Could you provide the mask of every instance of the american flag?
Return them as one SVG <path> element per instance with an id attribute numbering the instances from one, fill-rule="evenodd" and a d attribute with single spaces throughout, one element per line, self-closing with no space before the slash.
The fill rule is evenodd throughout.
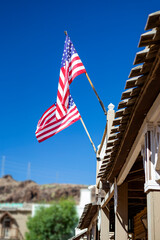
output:
<path id="1" fill-rule="evenodd" d="M 76 76 L 77 76 L 83 73 L 86 73 L 85 67 L 84 67 L 82 62 L 79 57 L 70 39 L 67 34 L 66 38 L 64 48 L 61 65 L 59 80 L 57 97 L 57 101 L 56 116 L 57 119 L 62 119 L 60 118 L 64 117 L 67 112 L 68 107 L 69 91 L 69 86 Z"/>
<path id="2" fill-rule="evenodd" d="M 52 136 L 61 131 L 80 119 L 81 117 L 79 112 L 70 94 L 69 96 L 69 105 L 67 113 L 64 117 L 58 120 L 56 118 L 56 104 L 53 104 L 50 108 L 46 110 L 40 119 L 37 126 L 36 133 L 36 137 L 39 143 L 47 139 Z"/>

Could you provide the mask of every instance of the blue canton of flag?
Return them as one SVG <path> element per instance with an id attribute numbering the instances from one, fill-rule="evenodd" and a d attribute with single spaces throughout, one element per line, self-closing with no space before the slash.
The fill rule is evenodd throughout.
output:
<path id="1" fill-rule="evenodd" d="M 71 57 L 74 53 L 77 53 L 73 45 L 73 44 L 70 39 L 68 35 L 67 34 L 65 42 L 63 55 L 62 58 L 61 67 L 65 66 L 66 61 L 70 62 L 69 61 Z"/>

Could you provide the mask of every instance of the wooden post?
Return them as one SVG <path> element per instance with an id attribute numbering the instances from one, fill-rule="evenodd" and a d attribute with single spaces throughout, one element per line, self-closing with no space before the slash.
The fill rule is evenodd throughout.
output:
<path id="1" fill-rule="evenodd" d="M 101 100 L 93 84 L 86 71 L 86 76 L 95 94 L 103 110 L 105 114 L 106 116 L 107 114 L 107 112 L 102 101 Z"/>
<path id="2" fill-rule="evenodd" d="M 148 240 L 159 240 L 160 238 L 160 212 L 159 208 L 160 200 L 160 191 L 156 191 L 152 190 L 154 191 L 149 191 L 147 194 L 147 213 L 148 231 Z"/>
<path id="3" fill-rule="evenodd" d="M 159 240 L 160 238 L 160 213 L 159 209 L 160 197 L 160 173 L 159 169 L 157 169 L 159 159 L 160 143 L 160 130 L 159 123 L 156 127 L 152 122 L 148 123 L 146 127 L 146 131 L 144 135 L 145 139 L 145 141 L 144 145 L 142 149 L 142 153 L 143 157 L 145 174 L 145 182 L 144 189 L 147 194 L 147 210 L 148 240 Z"/>
<path id="4" fill-rule="evenodd" d="M 109 238 L 109 212 L 107 208 L 105 207 L 101 209 L 101 223 L 100 238 L 102 240 L 108 240 Z"/>
<path id="5" fill-rule="evenodd" d="M 118 187 L 118 202 L 117 211 L 115 215 L 115 240 L 128 240 L 128 183 L 126 182 L 124 183 Z"/>

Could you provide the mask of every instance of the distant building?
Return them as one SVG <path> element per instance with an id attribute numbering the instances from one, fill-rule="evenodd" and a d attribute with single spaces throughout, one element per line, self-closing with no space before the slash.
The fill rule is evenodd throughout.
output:
<path id="1" fill-rule="evenodd" d="M 23 240 L 25 235 L 26 230 L 27 232 L 26 222 L 28 218 L 29 215 L 30 217 L 32 210 L 32 204 L 12 203 L 1 203 L 0 206 L 0 240 L 7 239 Z"/>
<path id="2" fill-rule="evenodd" d="M 51 205 L 49 204 L 42 204 L 22 203 L 0 203 L 0 240 L 8 239 L 9 240 L 24 240 L 25 238 L 25 234 L 27 231 L 27 226 L 26 224 L 29 216 L 34 217 L 36 213 L 36 211 L 40 209 L 42 207 L 48 207 Z M 85 204 L 90 203 L 91 201 L 91 190 L 85 188 L 80 190 L 80 204 L 76 206 L 78 217 L 80 218 L 81 215 L 84 209 Z M 78 230 L 76 232 L 77 235 L 82 230 Z"/>
<path id="3" fill-rule="evenodd" d="M 80 190 L 80 201 L 79 205 L 76 206 L 78 217 L 80 218 L 84 209 L 85 205 L 91 202 L 91 191 L 89 189 L 85 188 L 84 188 Z"/>

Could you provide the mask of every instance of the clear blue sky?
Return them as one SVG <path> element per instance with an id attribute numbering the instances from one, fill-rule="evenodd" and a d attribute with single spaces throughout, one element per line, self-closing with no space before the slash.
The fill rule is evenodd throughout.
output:
<path id="1" fill-rule="evenodd" d="M 0 2 L 0 80 L 1 84 L 0 101 L 0 167 L 2 156 L 5 156 L 5 174 L 10 174 L 17 180 L 27 180 L 27 165 L 31 162 L 31 179 L 41 184 L 54 182 L 65 183 L 95 184 L 96 159 L 95 154 L 80 121 L 42 143 L 38 143 L 35 137 L 35 131 L 37 123 L 43 112 L 55 102 L 56 98 L 59 74 L 65 37 L 64 32 L 66 29 L 95 87 L 106 107 L 111 102 L 117 107 L 119 101 L 134 60 L 135 55 L 138 50 L 137 46 L 141 35 L 144 31 L 148 14 L 160 10 L 159 0 L 126 1 L 90 0 L 75 1 L 41 0 L 6 0 Z M 106 122 L 103 112 L 84 74 L 75 79 L 71 86 L 71 93 L 85 123 L 96 146 L 100 143 Z"/>

